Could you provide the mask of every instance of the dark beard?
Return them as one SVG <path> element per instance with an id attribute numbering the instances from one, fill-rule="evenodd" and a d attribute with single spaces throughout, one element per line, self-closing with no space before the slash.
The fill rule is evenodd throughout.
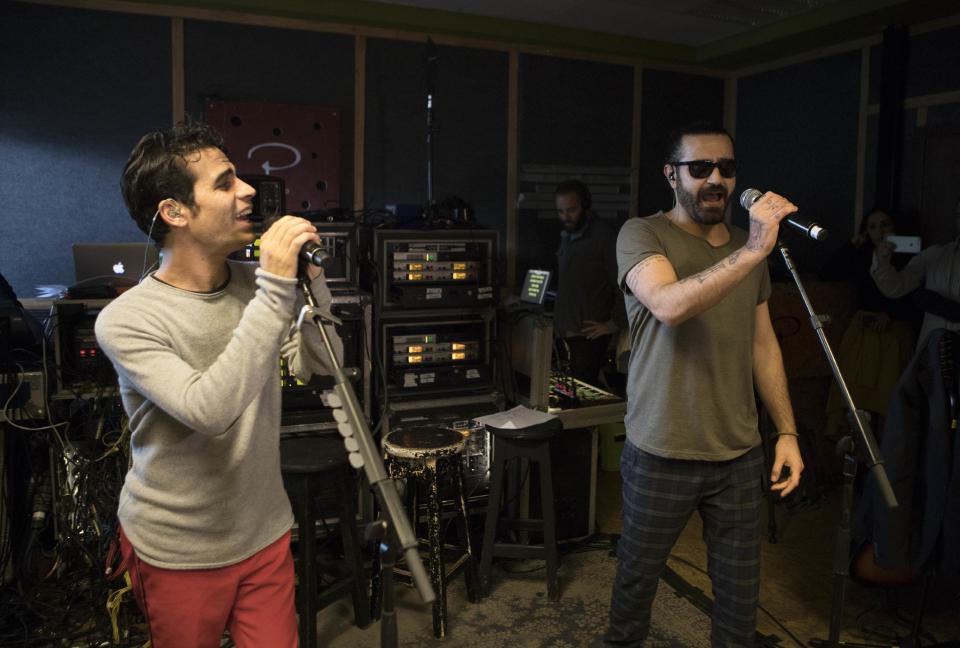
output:
<path id="1" fill-rule="evenodd" d="M 700 191 L 702 193 L 712 189 L 716 190 L 718 189 L 724 193 L 724 201 L 722 207 L 718 208 L 701 208 L 699 205 L 699 195 L 695 196 L 691 193 L 686 191 L 684 187 L 678 184 L 677 189 L 678 200 L 680 204 L 696 223 L 703 225 L 714 225 L 723 222 L 727 205 L 728 197 L 725 190 L 721 187 L 707 185 Z"/>
<path id="2" fill-rule="evenodd" d="M 571 219 L 569 220 L 562 220 L 561 222 L 563 229 L 572 234 L 578 231 L 585 225 L 586 219 L 586 214 L 582 212 L 576 220 Z"/>

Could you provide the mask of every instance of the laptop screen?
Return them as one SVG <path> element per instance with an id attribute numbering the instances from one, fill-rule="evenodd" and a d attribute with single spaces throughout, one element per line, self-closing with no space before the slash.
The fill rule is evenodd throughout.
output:
<path id="1" fill-rule="evenodd" d="M 77 243 L 73 245 L 74 266 L 76 283 L 95 285 L 99 284 L 122 285 L 126 284 L 133 285 L 138 282 L 143 273 L 155 268 L 159 258 L 158 250 L 151 241 L 141 243 Z"/>
<path id="2" fill-rule="evenodd" d="M 533 303 L 542 305 L 544 301 L 548 287 L 551 272 L 546 270 L 528 269 L 521 290 L 520 301 L 529 303 Z"/>

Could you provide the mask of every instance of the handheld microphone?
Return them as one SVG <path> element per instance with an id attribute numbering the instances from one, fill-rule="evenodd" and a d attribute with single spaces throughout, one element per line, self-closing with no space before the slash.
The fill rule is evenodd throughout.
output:
<path id="1" fill-rule="evenodd" d="M 320 267 L 327 268 L 333 256 L 329 253 L 328 249 L 313 241 L 309 241 L 301 247 L 298 256 L 299 261 L 303 263 L 310 264 Z M 263 220 L 263 224 L 261 232 L 267 231 L 280 218 L 280 213 L 272 213 Z"/>
<path id="2" fill-rule="evenodd" d="M 313 241 L 309 241 L 302 246 L 299 254 L 299 258 L 302 262 L 325 268 L 329 265 L 330 260 L 334 258 L 327 249 Z"/>
<path id="3" fill-rule="evenodd" d="M 784 222 L 799 230 L 803 231 L 808 237 L 818 241 L 824 241 L 828 236 L 828 231 L 815 222 L 805 223 L 789 217 L 782 220 Z M 740 201 L 741 206 L 748 211 L 752 205 L 765 194 L 757 189 L 748 188 L 741 194 Z"/>

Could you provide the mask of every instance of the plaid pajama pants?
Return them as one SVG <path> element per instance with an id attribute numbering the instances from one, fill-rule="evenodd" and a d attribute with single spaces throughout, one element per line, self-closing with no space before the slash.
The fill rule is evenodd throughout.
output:
<path id="1" fill-rule="evenodd" d="M 712 621 L 711 641 L 714 648 L 753 647 L 760 584 L 760 509 L 763 501 L 762 478 L 764 463 L 762 448 L 758 446 L 736 459 L 720 462 L 665 459 L 643 451 L 626 441 L 620 463 L 623 485 L 623 531 L 617 548 L 618 564 L 612 593 L 609 626 L 605 639 L 607 646 L 641 647 L 650 629 L 652 605 L 659 579 L 671 550 L 694 510 L 699 512 L 703 521 L 703 536 L 708 550 L 708 566 L 715 602 Z"/>

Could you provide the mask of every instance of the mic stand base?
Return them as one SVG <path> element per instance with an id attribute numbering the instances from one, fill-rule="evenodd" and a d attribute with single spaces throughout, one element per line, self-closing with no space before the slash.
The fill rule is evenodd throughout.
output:
<path id="1" fill-rule="evenodd" d="M 371 603 L 373 608 L 371 617 L 380 619 L 380 648 L 397 648 L 399 639 L 398 623 L 395 607 L 395 594 L 394 569 L 397 553 L 396 546 L 385 520 L 379 520 L 368 525 L 366 534 L 369 539 L 377 539 L 377 545 L 379 568 L 379 583 L 374 583 L 373 597 Z"/>

